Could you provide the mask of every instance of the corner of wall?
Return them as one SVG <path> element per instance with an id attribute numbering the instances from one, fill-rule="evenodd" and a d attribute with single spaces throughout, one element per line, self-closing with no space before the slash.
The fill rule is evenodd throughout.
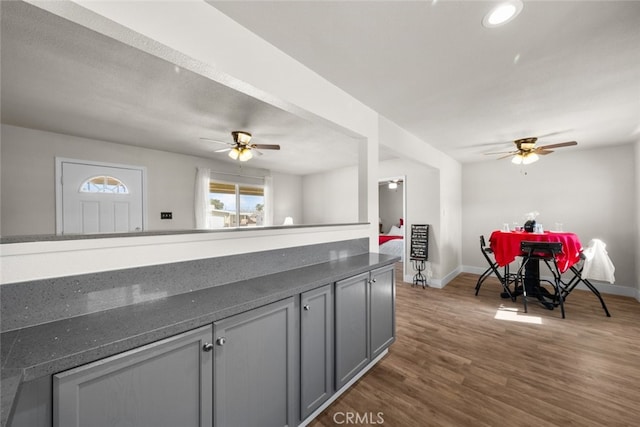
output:
<path id="1" fill-rule="evenodd" d="M 636 266 L 636 287 L 637 291 L 636 298 L 640 302 L 640 138 L 635 144 L 635 189 L 636 211 L 636 254 L 635 258 Z"/>

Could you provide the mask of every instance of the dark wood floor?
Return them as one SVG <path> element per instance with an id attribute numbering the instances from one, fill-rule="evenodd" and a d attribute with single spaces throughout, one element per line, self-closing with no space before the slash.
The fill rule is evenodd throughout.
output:
<path id="1" fill-rule="evenodd" d="M 575 290 L 566 301 L 566 319 L 561 319 L 559 309 L 550 311 L 531 303 L 528 314 L 523 313 L 520 298 L 516 303 L 499 298 L 500 285 L 493 277 L 484 283 L 479 296 L 473 296 L 477 275 L 463 273 L 442 289 L 423 288 L 397 282 L 397 340 L 391 347 L 388 355 L 314 421 L 312 427 L 346 425 L 346 413 L 359 414 L 360 423 L 350 425 L 424 426 L 640 426 L 640 304 L 635 299 L 609 295 L 603 295 L 613 317 L 607 319 L 596 297 L 588 291 Z"/>

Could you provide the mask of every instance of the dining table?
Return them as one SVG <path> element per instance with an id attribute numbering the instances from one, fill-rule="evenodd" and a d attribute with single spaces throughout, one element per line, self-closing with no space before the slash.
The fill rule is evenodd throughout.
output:
<path id="1" fill-rule="evenodd" d="M 582 245 L 578 237 L 575 233 L 565 232 L 545 231 L 541 233 L 522 231 L 508 231 L 496 230 L 492 232 L 489 240 L 490 246 L 494 253 L 495 259 L 499 266 L 504 266 L 515 261 L 522 253 L 520 245 L 522 241 L 547 242 L 558 242 L 562 244 L 562 252 L 556 256 L 556 260 L 559 271 L 562 273 L 566 271 L 580 260 L 580 253 L 582 249 Z"/>
<path id="2" fill-rule="evenodd" d="M 524 255 L 521 249 L 521 242 L 525 241 L 532 242 L 559 242 L 562 246 L 562 251 L 556 255 L 556 262 L 559 272 L 563 273 L 580 261 L 581 243 L 576 233 L 566 232 L 544 231 L 544 232 L 510 231 L 494 230 L 491 235 L 489 242 L 498 266 L 506 266 L 515 261 L 516 258 Z M 540 284 L 540 265 L 539 260 L 534 258 L 529 260 L 524 267 L 523 283 L 527 294 L 539 296 L 539 300 L 542 295 L 550 296 Z M 515 296 L 522 293 L 522 288 L 517 288 L 511 293 Z M 552 310 L 553 304 L 546 302 L 544 306 Z"/>
<path id="3" fill-rule="evenodd" d="M 500 266 L 507 266 L 517 258 L 525 255 L 521 250 L 521 242 L 525 241 L 532 242 L 559 242 L 562 246 L 562 251 L 556 255 L 556 263 L 559 273 L 563 273 L 570 269 L 574 275 L 568 282 L 564 282 L 561 291 L 561 297 L 565 299 L 578 283 L 584 284 L 599 300 L 607 317 L 611 316 L 599 291 L 590 281 L 581 276 L 582 266 L 575 266 L 581 259 L 582 245 L 576 233 L 566 232 L 547 231 L 540 233 L 521 231 L 507 231 L 497 230 L 492 232 L 489 240 L 490 246 L 493 251 L 496 263 Z M 524 286 L 528 294 L 535 294 L 545 297 L 544 288 L 540 286 L 539 260 L 534 258 L 525 263 Z M 511 294 L 503 295 L 505 297 L 522 294 L 522 289 L 515 289 Z M 547 301 L 542 304 L 551 310 L 554 304 Z"/>

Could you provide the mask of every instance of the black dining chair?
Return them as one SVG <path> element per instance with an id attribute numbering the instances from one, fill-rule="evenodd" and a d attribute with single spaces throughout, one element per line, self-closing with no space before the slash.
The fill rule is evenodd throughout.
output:
<path id="1" fill-rule="evenodd" d="M 565 318 L 564 300 L 566 296 L 563 292 L 563 286 L 561 276 L 556 259 L 559 254 L 562 253 L 562 243 L 556 242 L 521 241 L 520 246 L 523 258 L 522 262 L 516 275 L 516 285 L 522 283 L 524 311 L 527 314 L 528 293 L 535 293 L 535 295 L 545 308 L 552 309 L 556 306 L 560 305 L 562 318 Z M 545 280 L 553 286 L 555 294 L 546 296 L 543 293 L 543 289 L 539 284 L 540 280 L 539 273 L 539 266 L 540 261 L 544 262 L 552 274 L 552 280 Z M 530 271 L 533 271 L 536 277 L 532 277 Z M 551 299 L 549 302 L 546 297 Z"/>
<path id="2" fill-rule="evenodd" d="M 577 264 L 571 266 L 569 269 L 573 274 L 569 281 L 561 280 L 561 291 L 560 296 L 563 300 L 581 283 L 585 286 L 598 298 L 607 317 L 611 317 L 610 313 L 600 293 L 596 287 L 585 277 L 582 274 L 585 264 L 585 254 L 581 250 L 580 255 L 581 261 Z"/>
<path id="3" fill-rule="evenodd" d="M 508 284 L 515 282 L 515 275 L 510 273 L 508 264 L 503 267 L 502 274 L 500 271 L 499 266 L 495 259 L 493 251 L 489 245 L 487 247 L 484 235 L 480 235 L 480 245 L 481 251 L 489 266 L 479 277 L 475 287 L 475 295 L 477 296 L 483 282 L 492 274 L 496 276 L 502 285 L 504 292 L 503 291 L 504 296 L 510 298 L 515 301 L 516 297 L 510 289 Z"/>

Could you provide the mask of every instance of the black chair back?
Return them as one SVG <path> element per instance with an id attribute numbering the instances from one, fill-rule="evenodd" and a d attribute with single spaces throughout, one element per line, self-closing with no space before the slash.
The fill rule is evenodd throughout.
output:
<path id="1" fill-rule="evenodd" d="M 562 253 L 562 243 L 558 242 L 550 242 L 528 241 L 521 241 L 520 246 L 521 252 L 525 254 L 529 257 L 546 258 L 550 259 L 555 258 L 558 254 Z"/>

